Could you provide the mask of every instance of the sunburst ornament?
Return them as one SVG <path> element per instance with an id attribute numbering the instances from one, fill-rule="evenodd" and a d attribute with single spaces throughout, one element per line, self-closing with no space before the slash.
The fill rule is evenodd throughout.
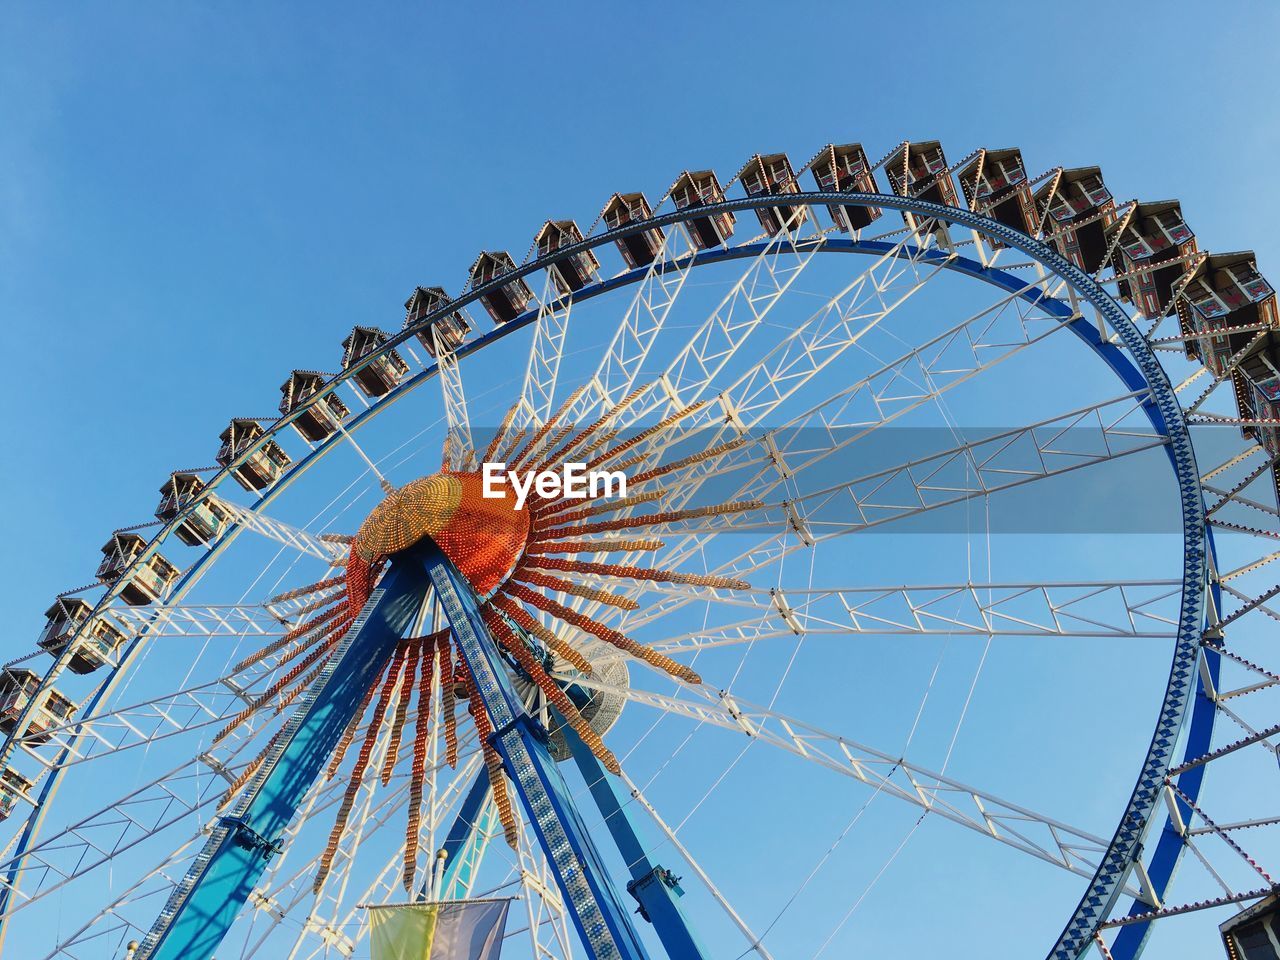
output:
<path id="1" fill-rule="evenodd" d="M 431 537 L 481 597 L 486 596 L 510 573 L 523 554 L 529 536 L 530 520 L 529 509 L 515 507 L 515 498 L 508 487 L 501 487 L 497 497 L 483 497 L 481 474 L 469 472 L 444 472 L 421 478 L 393 491 L 374 509 L 359 530 L 352 545 L 353 561 L 369 565 Z"/>
<path id="2" fill-rule="evenodd" d="M 369 598 L 390 557 L 430 537 L 474 590 L 491 637 L 519 675 L 535 686 L 609 771 L 620 772 L 616 758 L 549 671 L 571 669 L 588 676 L 593 669 L 585 650 L 599 640 L 686 683 L 701 683 L 698 673 L 553 597 L 557 593 L 628 611 L 640 607 L 635 597 L 600 586 L 602 582 L 679 583 L 715 589 L 746 589 L 749 584 L 738 579 L 685 573 L 647 566 L 576 559 L 578 554 L 651 554 L 665 545 L 644 531 L 693 518 L 755 510 L 763 504 L 749 501 L 662 511 L 663 490 L 653 482 L 746 444 L 744 437 L 665 464 L 646 462 L 650 455 L 633 453 L 640 445 L 696 413 L 706 404 L 697 403 L 619 442 L 611 423 L 643 393 L 638 389 L 581 431 L 562 419 L 582 392 L 573 393 L 527 440 L 524 431 L 510 436 L 513 407 L 483 454 L 485 463 L 501 458 L 509 470 L 549 470 L 585 460 L 587 469 L 643 469 L 630 475 L 630 495 L 617 499 L 530 495 L 519 508 L 512 490 L 486 497 L 482 473 L 447 469 L 390 490 L 353 536 L 326 535 L 329 540 L 351 543 L 345 574 L 275 596 L 269 603 L 312 596 L 297 614 L 308 619 L 246 659 L 238 669 L 276 653 L 287 668 L 267 690 L 216 734 L 220 741 L 257 711 L 272 706 L 280 713 L 314 682 Z M 458 763 L 457 704 L 464 700 L 476 731 L 507 841 L 516 845 L 516 824 L 501 760 L 491 744 L 492 724 L 466 665 L 445 630 L 399 642 L 380 681 L 372 684 L 328 764 L 327 777 L 337 776 L 369 707 L 373 706 L 315 882 L 317 890 L 328 873 L 381 731 L 391 725 L 379 777 L 385 786 L 396 765 L 412 706 L 416 702 L 403 882 L 411 890 L 417 867 L 418 837 L 433 691 L 438 684 L 447 763 Z M 270 743 L 227 791 L 225 804 L 250 780 L 272 747 Z M 642 504 L 655 504 L 655 512 L 629 512 Z"/>

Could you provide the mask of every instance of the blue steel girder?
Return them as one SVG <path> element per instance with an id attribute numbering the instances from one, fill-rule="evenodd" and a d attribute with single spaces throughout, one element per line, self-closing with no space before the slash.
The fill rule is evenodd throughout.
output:
<path id="1" fill-rule="evenodd" d="M 383 672 L 396 645 L 422 607 L 428 584 L 419 566 L 394 561 L 329 662 L 282 730 L 282 736 L 229 814 L 221 820 L 180 884 L 176 887 L 138 953 L 138 960 L 207 960 L 213 956 L 278 846 L 289 822 L 330 759 L 332 752 L 370 687 Z"/>
<path id="2" fill-rule="evenodd" d="M 473 681 L 473 686 L 495 726 L 492 741 L 523 804 L 588 956 L 600 960 L 648 960 L 646 952 L 556 764 L 547 747 L 545 731 L 524 708 L 479 612 L 471 587 L 439 549 L 427 541 L 408 551 L 427 572 Z"/>
<path id="3" fill-rule="evenodd" d="M 637 899 L 640 914 L 651 923 L 671 960 L 704 960 L 710 955 L 699 941 L 681 905 L 682 890 L 677 877 L 650 857 L 637 829 L 625 809 L 631 796 L 620 794 L 617 778 L 608 774 L 595 756 L 571 728 L 564 724 L 561 731 L 632 877 L 626 888 Z"/>

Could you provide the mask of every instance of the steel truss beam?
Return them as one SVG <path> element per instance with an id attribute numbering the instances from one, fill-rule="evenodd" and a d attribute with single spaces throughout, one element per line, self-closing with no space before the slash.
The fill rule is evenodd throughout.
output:
<path id="1" fill-rule="evenodd" d="M 798 222 L 764 241 L 742 274 L 656 380 L 657 388 L 648 390 L 610 424 L 622 430 L 658 410 L 678 411 L 695 402 L 800 275 L 820 248 L 823 235 L 810 213 Z M 645 303 L 633 320 L 630 311 L 614 343 L 630 348 L 627 364 L 615 363 L 613 346 L 607 354 L 594 381 L 603 385 L 602 377 L 616 376 L 628 391 L 641 370 L 648 349 L 682 289 L 685 276 L 696 260 L 692 253 L 681 260 L 674 283 L 656 272 L 658 304 Z M 637 319 L 646 318 L 641 336 L 630 332 Z M 660 268 L 657 262 L 650 267 L 651 276 Z M 625 392 L 608 398 L 615 403 Z"/>
<path id="2" fill-rule="evenodd" d="M 964 348 L 972 354 L 972 363 L 948 362 L 952 376 L 949 382 L 940 386 L 930 371 L 933 362 L 927 362 L 919 349 L 882 368 L 829 400 L 766 435 L 766 439 L 778 436 L 785 438 L 768 451 L 767 466 L 736 490 L 730 499 L 756 499 L 765 497 L 797 476 L 927 401 L 1044 337 L 1054 327 L 1033 336 L 1028 330 L 1022 339 L 1007 345 L 1005 354 L 985 350 L 984 338 L 968 341 Z M 697 486 L 719 471 L 738 468 L 753 451 L 746 447 L 722 457 L 720 462 L 700 471 Z M 669 547 L 665 562 L 680 562 L 701 547 L 696 539 Z M 968 321 L 939 340 L 925 346 L 937 347 L 939 354 L 948 352 L 968 326 Z M 892 384 L 922 381 L 927 385 L 913 396 L 892 396 L 886 391 Z M 805 429 L 815 429 L 829 440 L 824 444 L 799 447 L 796 441 Z M 849 415 L 853 400 L 867 387 L 867 397 L 860 414 Z M 687 502 L 693 490 L 682 487 L 677 503 Z M 841 404 L 835 413 L 826 411 L 827 405 Z M 919 376 L 912 376 L 915 365 L 920 364 Z"/>
<path id="3" fill-rule="evenodd" d="M 287 615 L 256 604 L 175 605 L 156 608 L 114 605 L 99 614 L 130 639 L 145 633 L 151 637 L 268 637 L 287 632 L 292 625 Z"/>
<path id="4" fill-rule="evenodd" d="M 746 446 L 685 469 L 664 482 L 664 509 L 677 509 L 688 503 L 707 479 L 758 466 L 729 499 L 761 499 L 829 456 L 1064 327 L 1061 318 L 1038 310 L 1042 280 L 1028 283 L 928 341 L 885 364 L 832 397 L 759 436 Z M 928 248 L 904 243 L 887 247 L 881 258 L 756 366 L 720 395 L 719 406 L 671 441 L 714 423 L 706 448 L 750 432 L 791 395 L 922 287 L 926 279 L 919 261 Z M 702 550 L 706 536 L 694 534 L 676 541 L 663 555 L 663 566 L 678 565 Z M 822 447 L 799 447 L 797 441 L 806 429 L 831 437 Z M 913 384 L 912 397 L 902 396 L 902 384 Z M 842 429 L 844 444 L 835 438 Z M 599 614 L 599 604 L 588 609 Z"/>
<path id="5" fill-rule="evenodd" d="M 1104 839 L 908 761 L 725 693 L 698 687 L 704 699 L 696 701 L 604 683 L 591 678 L 573 678 L 581 687 L 606 693 L 674 715 L 740 733 L 861 782 L 1023 852 L 1084 877 L 1092 877 L 1108 844 Z M 1133 888 L 1132 895 L 1141 897 L 1141 890 Z"/>
<path id="6" fill-rule="evenodd" d="M 745 617 L 650 642 L 649 647 L 668 656 L 678 656 L 716 647 L 739 645 L 771 638 L 864 635 L 879 636 L 964 635 L 1014 637 L 1172 638 L 1176 633 L 1176 610 L 1181 583 L 1171 580 L 1053 583 L 985 583 L 754 591 L 750 593 L 699 591 L 679 585 L 656 585 L 656 592 L 703 600 L 714 594 L 717 603 L 730 610 L 744 609 Z M 627 623 L 638 626 L 645 621 L 642 616 Z"/>
<path id="7" fill-rule="evenodd" d="M 1 887 L 10 898 L 12 914 L 85 875 L 153 835 L 216 803 L 243 766 L 233 761 L 275 714 L 266 706 L 235 731 L 217 749 L 204 752 L 63 829 L 8 860 L 0 860 Z M 162 699 L 81 721 L 52 733 L 77 745 L 78 755 L 65 765 L 105 756 L 226 720 L 216 707 L 239 707 L 248 701 L 245 695 L 224 687 L 227 677 Z M 101 723 L 103 730 L 91 730 L 91 747 L 86 751 L 82 737 L 72 738 L 69 729 Z M 264 677 L 274 669 L 269 658 L 257 668 Z M 23 893 L 20 883 L 36 879 L 37 888 Z M 145 725 L 153 724 L 161 729 L 148 732 Z M 211 711 L 220 715 L 210 720 Z"/>
<path id="8" fill-rule="evenodd" d="M 252 717 L 243 732 L 236 733 L 224 760 L 207 753 L 184 762 L 119 799 L 0 863 L 4 879 L 0 885 L 9 899 L 7 913 L 11 915 L 82 877 L 161 831 L 217 802 L 242 767 L 231 760 L 248 744 L 254 724 Z M 36 888 L 22 891 L 22 882 L 35 880 Z"/>
<path id="9" fill-rule="evenodd" d="M 943 267 L 935 262 L 924 277 L 914 255 L 929 247 L 911 231 L 900 242 L 888 246 L 871 264 L 734 383 L 715 396 L 709 407 L 674 430 L 650 438 L 640 448 L 646 458 L 655 461 L 665 450 L 699 431 L 710 434 L 704 449 L 742 436 L 917 292 Z M 764 312 L 745 323 L 733 324 L 733 309 L 744 297 L 751 306 L 748 284 L 759 285 L 756 260 L 657 382 L 663 385 L 663 395 L 650 394 L 650 411 L 657 419 L 679 410 L 680 388 L 672 386 L 673 378 L 682 381 L 684 394 L 700 398 L 719 372 L 808 263 L 812 253 L 806 243 L 798 239 L 809 218 L 804 219 L 791 233 L 781 232 L 772 243 L 786 245 L 795 261 L 789 270 L 763 275 L 774 285 L 763 284 Z M 678 509 L 687 504 L 708 478 L 756 464 L 784 478 L 786 471 L 771 431 L 744 447 L 683 469 L 664 480 L 664 509 Z M 574 597 L 558 597 L 572 607 L 596 615 L 601 605 Z M 669 550 L 668 563 L 682 552 L 693 544 L 688 538 Z M 627 411 L 626 422 L 637 423 L 642 411 Z M 633 553 L 617 562 L 628 563 L 638 559 Z M 689 374 L 701 370 L 700 379 Z"/>
<path id="10" fill-rule="evenodd" d="M 284 657 L 293 653 L 297 646 L 291 645 L 262 658 L 239 672 L 232 672 L 216 679 L 99 712 L 90 713 L 35 734 L 26 734 L 16 742 L 45 769 L 60 769 L 225 722 L 228 717 L 253 702 L 260 692 L 260 685 L 274 673 Z M 154 632 L 148 627 L 146 636 L 197 636 L 241 635 L 270 636 L 287 628 L 258 607 L 173 607 L 174 617 L 166 617 Z M 262 633 L 245 630 L 246 623 L 251 624 Z M 264 704 L 261 711 L 270 714 L 271 704 Z M 277 629 L 269 632 L 265 629 L 274 622 Z"/>
<path id="11" fill-rule="evenodd" d="M 752 512 L 716 516 L 712 523 L 700 522 L 699 527 L 715 532 L 765 530 L 774 534 L 716 566 L 713 573 L 741 577 L 815 544 L 862 531 L 1125 456 L 1167 445 L 1167 437 L 1126 425 L 1131 414 L 1140 407 L 1145 394 L 1130 394 L 1004 433 L 989 436 L 914 460 L 886 468 Z M 652 622 L 689 602 L 687 596 L 677 594 L 650 606 L 645 613 L 627 621 L 628 625 Z M 1082 433 L 1090 442 L 1077 444 Z M 681 523 L 670 528 L 679 533 Z"/>
<path id="12" fill-rule="evenodd" d="M 267 538 L 304 554 L 323 561 L 330 566 L 335 566 L 346 559 L 347 549 L 344 545 L 320 538 L 254 509 L 240 505 L 220 497 L 210 497 L 221 509 L 228 513 L 231 520 L 244 529 Z"/>
<path id="13" fill-rule="evenodd" d="M 26 732 L 11 737 L 11 743 L 36 759 L 45 769 L 72 765 L 107 750 L 116 751 L 214 722 L 231 700 L 244 699 L 253 679 L 277 663 L 277 656 L 268 658 L 239 681 L 230 676 L 101 713 L 86 715 L 35 733 Z M 121 647 L 140 637 L 233 638 L 278 636 L 289 628 L 289 622 L 263 607 L 250 605 L 170 606 L 154 608 L 111 605 L 94 616 L 116 628 L 124 638 Z M 107 659 L 106 667 L 114 669 L 119 662 L 114 651 Z M 84 735 L 91 737 L 88 743 L 79 742 Z"/>
<path id="14" fill-rule="evenodd" d="M 470 466 L 474 457 L 474 445 L 458 359 L 456 351 L 451 343 L 447 342 L 439 324 L 431 324 L 431 330 L 437 359 L 436 368 L 441 387 L 446 425 L 446 434 L 443 456 L 443 467 L 453 469 L 465 469 Z"/>
<path id="15" fill-rule="evenodd" d="M 588 384 L 589 388 L 565 415 L 568 422 L 581 421 L 594 410 L 606 408 L 618 402 L 630 393 L 655 341 L 679 296 L 689 273 L 697 263 L 698 250 L 683 223 L 675 223 L 665 232 L 659 253 L 645 271 L 612 339 Z"/>
<path id="16" fill-rule="evenodd" d="M 758 328 L 820 250 L 821 233 L 805 231 L 806 219 L 789 231 L 785 230 L 772 237 L 657 380 L 660 389 L 649 392 L 634 404 L 614 423 L 623 428 L 642 421 L 653 412 L 682 410 L 699 399 L 746 341 Z"/>
<path id="17" fill-rule="evenodd" d="M 563 297 L 558 293 L 550 272 L 545 277 L 544 288 L 533 331 L 528 363 L 516 413 L 511 422 L 509 432 L 514 433 L 524 430 L 534 430 L 550 416 L 573 303 L 572 297 Z"/>
<path id="18" fill-rule="evenodd" d="M 1124 425 L 1146 394 L 1128 395 L 1089 406 L 1021 428 L 963 443 L 950 449 L 887 468 L 787 501 L 817 542 L 856 529 L 864 529 L 1089 466 L 1163 446 L 1168 442 L 1164 435 Z M 748 514 L 736 514 L 726 525 L 732 527 L 750 524 Z M 823 513 L 833 507 L 838 514 L 852 508 L 853 519 L 845 520 Z"/>

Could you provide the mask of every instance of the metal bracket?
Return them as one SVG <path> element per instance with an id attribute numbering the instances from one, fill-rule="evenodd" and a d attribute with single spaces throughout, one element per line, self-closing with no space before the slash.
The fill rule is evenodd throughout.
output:
<path id="1" fill-rule="evenodd" d="M 238 846 L 258 852 L 264 860 L 269 860 L 283 849 L 281 842 L 270 840 L 258 832 L 243 817 L 223 816 L 218 821 L 219 825 L 225 828 L 231 833 L 233 840 Z"/>
<path id="2" fill-rule="evenodd" d="M 636 899 L 638 904 L 637 913 L 648 922 L 653 922 L 645 906 L 643 897 L 639 891 L 654 884 L 660 884 L 674 892 L 678 896 L 683 896 L 684 892 L 680 885 L 681 878 L 677 877 L 671 871 L 660 865 L 655 865 L 650 871 L 643 876 L 627 883 L 626 890 Z"/>

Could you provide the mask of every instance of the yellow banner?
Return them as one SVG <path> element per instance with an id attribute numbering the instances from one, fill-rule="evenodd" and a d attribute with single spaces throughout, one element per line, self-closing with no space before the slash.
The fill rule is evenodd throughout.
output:
<path id="1" fill-rule="evenodd" d="M 369 907 L 372 960 L 500 960 L 501 946 L 510 899 L 499 899 L 374 906 Z"/>

